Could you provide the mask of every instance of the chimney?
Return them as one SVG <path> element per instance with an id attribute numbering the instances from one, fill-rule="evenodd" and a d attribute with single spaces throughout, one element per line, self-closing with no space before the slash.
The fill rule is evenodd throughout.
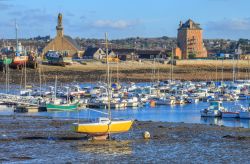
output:
<path id="1" fill-rule="evenodd" d="M 193 27 L 193 23 L 190 19 L 189 21 L 190 29 L 194 28 Z"/>
<path id="2" fill-rule="evenodd" d="M 182 25 L 182 21 L 180 21 L 179 26 L 181 29 Z"/>

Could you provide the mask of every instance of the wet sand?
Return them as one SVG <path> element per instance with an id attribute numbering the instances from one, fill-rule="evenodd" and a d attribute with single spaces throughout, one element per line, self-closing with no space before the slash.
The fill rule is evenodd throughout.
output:
<path id="1" fill-rule="evenodd" d="M 233 80 L 233 60 L 227 60 L 223 62 L 223 74 L 222 71 L 222 61 L 210 60 L 178 60 L 176 66 L 174 66 L 174 71 L 173 78 L 177 80 L 190 80 L 194 81 L 207 80 Z M 105 63 L 97 62 L 88 62 L 84 64 L 75 63 L 72 65 L 64 67 L 58 66 L 42 65 L 40 66 L 42 75 L 41 78 L 42 84 L 44 84 L 55 81 L 55 76 L 57 75 L 59 83 L 69 83 L 74 81 L 79 82 L 89 82 L 106 81 L 106 72 L 107 66 Z M 165 64 L 157 63 L 155 64 L 151 61 L 145 61 L 141 62 L 133 61 L 125 62 L 119 63 L 118 68 L 118 75 L 117 74 L 117 64 L 110 64 L 110 68 L 112 77 L 112 81 L 116 81 L 117 75 L 120 82 L 150 82 L 158 80 L 163 80 L 170 79 L 170 64 Z M 236 73 L 236 79 L 250 79 L 250 63 L 246 60 L 240 60 L 237 65 L 235 61 Z M 10 84 L 24 84 L 24 71 L 18 70 L 10 70 Z M 39 70 L 27 69 L 27 83 L 39 83 Z M 5 76 L 3 72 L 0 72 L 0 82 L 3 83 L 5 82 Z"/>
<path id="2" fill-rule="evenodd" d="M 71 129 L 71 124 L 77 120 L 54 119 L 43 117 L 38 117 L 18 116 L 14 119 L 10 116 L 0 116 L 0 163 L 10 162 L 25 163 L 117 163 L 181 163 L 248 163 L 250 159 L 250 129 L 225 127 L 223 126 L 160 122 L 135 122 L 132 129 L 128 133 L 113 135 L 113 141 L 87 141 L 85 135 L 74 133 Z M 149 141 L 142 138 L 142 132 L 149 131 L 152 137 Z"/>

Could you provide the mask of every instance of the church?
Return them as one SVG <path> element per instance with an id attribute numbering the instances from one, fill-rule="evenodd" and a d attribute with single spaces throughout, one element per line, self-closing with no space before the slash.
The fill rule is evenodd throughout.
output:
<path id="1" fill-rule="evenodd" d="M 69 36 L 65 35 L 64 36 L 64 31 L 63 27 L 62 18 L 63 18 L 61 13 L 59 13 L 58 18 L 56 29 L 57 33 L 56 37 L 51 41 L 48 44 L 43 50 L 43 55 L 44 55 L 49 51 L 57 51 L 64 55 L 64 56 L 71 57 L 80 57 L 83 53 L 80 46 L 76 43 L 76 41 Z"/>

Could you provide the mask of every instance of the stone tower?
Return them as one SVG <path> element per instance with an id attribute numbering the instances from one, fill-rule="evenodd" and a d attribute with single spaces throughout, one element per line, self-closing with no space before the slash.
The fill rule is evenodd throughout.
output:
<path id="1" fill-rule="evenodd" d="M 180 22 L 178 30 L 177 43 L 178 48 L 180 48 L 181 52 L 181 58 L 183 59 L 187 59 L 192 57 L 201 58 L 206 58 L 207 56 L 207 51 L 205 47 L 204 47 L 202 35 L 203 30 L 199 27 L 201 26 L 190 19 L 188 21 L 183 24 L 184 23 Z"/>
<path id="2" fill-rule="evenodd" d="M 58 15 L 58 19 L 56 28 L 57 32 L 57 36 L 62 37 L 63 37 L 64 34 L 63 30 L 62 19 L 62 15 L 60 12 Z"/>

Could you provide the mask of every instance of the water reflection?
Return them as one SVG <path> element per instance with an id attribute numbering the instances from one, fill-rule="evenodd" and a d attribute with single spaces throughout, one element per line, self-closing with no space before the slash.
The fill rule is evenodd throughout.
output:
<path id="1" fill-rule="evenodd" d="M 222 125 L 232 127 L 239 127 L 250 128 L 250 120 L 248 119 L 232 118 L 222 118 L 206 117 L 201 117 L 201 123 L 206 124 L 213 124 L 221 126 Z"/>
<path id="2" fill-rule="evenodd" d="M 201 102 L 196 104 L 190 104 L 170 106 L 157 106 L 153 108 L 148 107 L 136 108 L 128 108 L 124 110 L 112 110 L 112 118 L 132 119 L 136 119 L 140 121 L 156 121 L 175 122 L 196 123 L 221 125 L 233 127 L 241 127 L 250 128 L 250 120 L 246 119 L 238 119 L 204 118 L 200 118 L 200 110 L 208 107 L 208 103 Z M 86 110 L 80 110 L 82 111 L 70 112 L 52 112 L 30 113 L 23 114 L 25 115 L 45 116 L 59 118 L 89 119 L 93 118 L 100 117 L 100 114 L 92 111 Z M 4 107 L 0 107 L 0 115 L 13 114 L 13 109 Z M 236 102 L 224 102 L 223 105 L 228 108 L 232 107 Z M 241 105 L 247 106 L 249 102 L 247 101 L 239 101 L 238 103 L 243 104 Z M 107 112 L 105 109 L 102 111 Z"/>
<path id="3" fill-rule="evenodd" d="M 220 118 L 206 117 L 201 117 L 201 123 L 206 124 L 212 124 L 219 125 L 223 125 L 222 119 Z"/>
<path id="4" fill-rule="evenodd" d="M 78 142 L 77 145 L 76 149 L 80 152 L 86 153 L 90 153 L 102 155 L 111 155 L 115 156 L 124 155 L 128 155 L 132 154 L 132 150 L 131 141 L 129 140 L 124 140 L 122 141 L 94 141 Z"/>

